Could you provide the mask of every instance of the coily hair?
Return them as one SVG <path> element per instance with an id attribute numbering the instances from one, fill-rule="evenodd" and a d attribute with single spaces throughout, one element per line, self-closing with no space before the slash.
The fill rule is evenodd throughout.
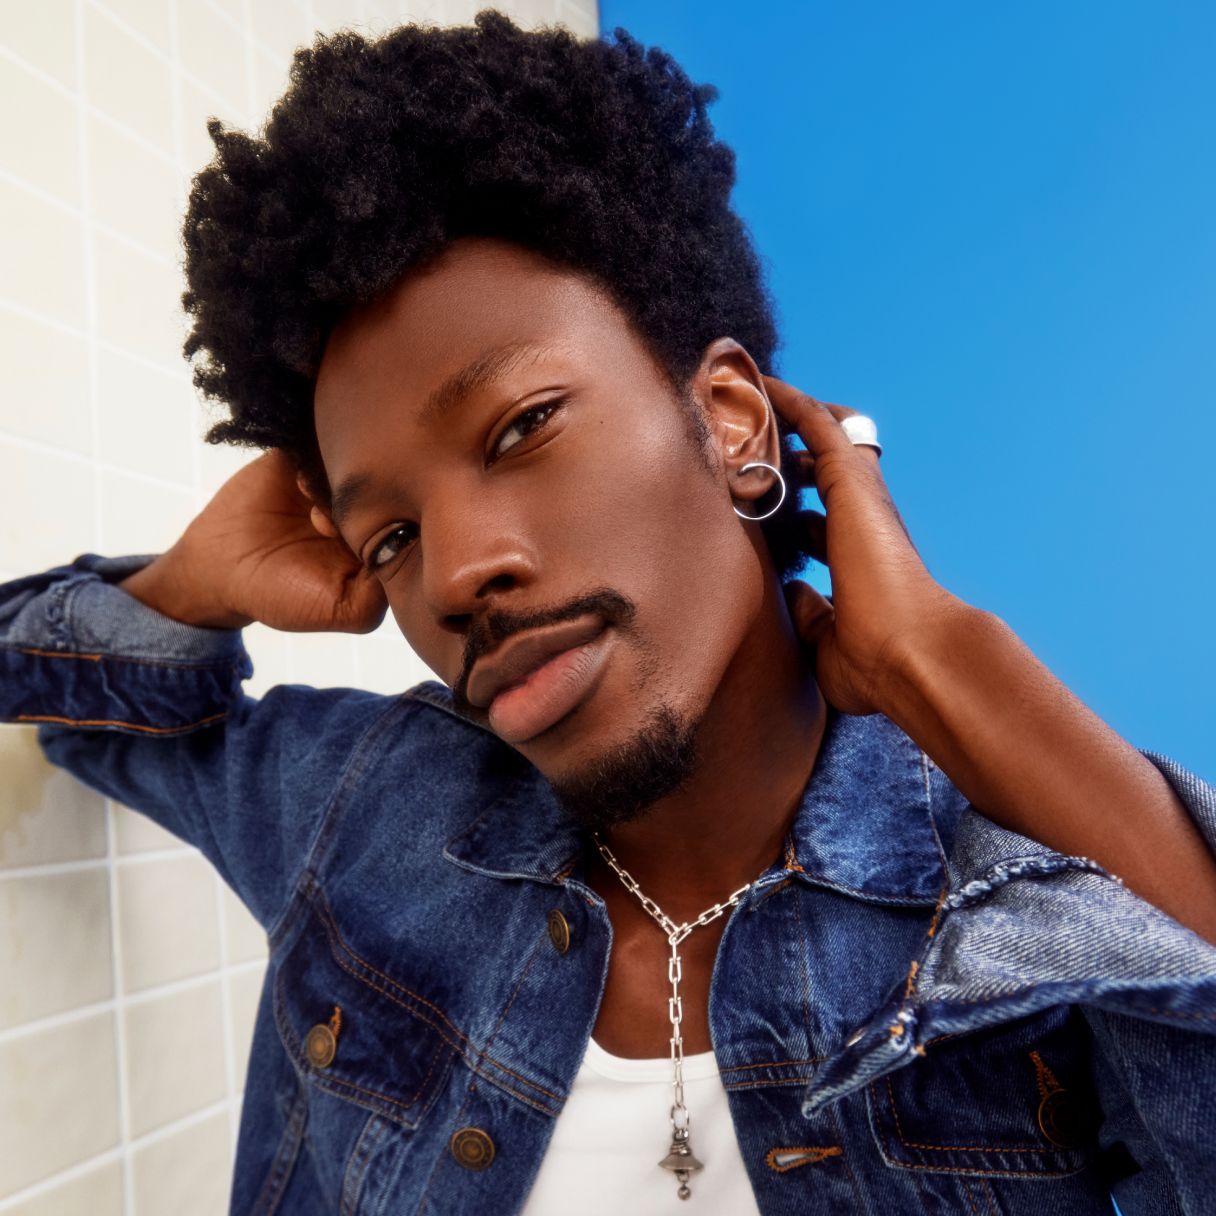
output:
<path id="1" fill-rule="evenodd" d="M 466 27 L 403 26 L 375 39 L 339 31 L 295 52 L 287 89 L 258 136 L 208 122 L 216 154 L 193 181 L 183 233 L 187 289 L 182 298 L 193 325 L 184 347 L 198 388 L 229 411 L 207 431 L 206 441 L 285 450 L 323 502 L 329 493 L 317 449 L 312 412 L 314 384 L 328 334 L 349 310 L 383 295 L 461 236 L 495 237 L 517 243 L 597 282 L 629 317 L 686 409 L 688 381 L 712 339 L 731 335 L 769 372 L 777 341 L 772 305 L 749 234 L 728 201 L 735 175 L 734 152 L 715 137 L 706 109 L 718 90 L 693 83 L 670 55 L 616 28 L 613 37 L 584 41 L 559 26 L 524 32 L 499 11 L 485 9 Z M 789 428 L 780 420 L 783 473 L 791 490 L 778 512 L 761 524 L 778 572 L 787 577 L 803 563 Z"/>

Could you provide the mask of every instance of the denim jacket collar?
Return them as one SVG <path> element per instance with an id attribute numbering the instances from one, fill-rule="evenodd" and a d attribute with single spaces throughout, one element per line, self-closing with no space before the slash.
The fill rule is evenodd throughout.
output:
<path id="1" fill-rule="evenodd" d="M 908 736 L 883 715 L 850 716 L 829 709 L 821 751 L 786 840 L 783 857 L 769 873 L 774 878 L 792 877 L 868 901 L 902 905 L 934 905 L 946 882 L 945 858 L 931 812 L 927 758 Z M 448 842 L 443 854 L 452 863 L 489 876 L 559 882 L 575 867 L 586 840 L 566 814 L 540 772 L 526 762 L 515 765 L 485 809 Z M 446 686 L 430 681 L 411 693 L 460 717 Z"/>

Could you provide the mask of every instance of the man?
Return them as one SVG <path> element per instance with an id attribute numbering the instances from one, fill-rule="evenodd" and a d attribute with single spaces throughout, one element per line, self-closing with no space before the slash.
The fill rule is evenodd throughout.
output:
<path id="1" fill-rule="evenodd" d="M 218 159 L 196 179 L 186 231 L 198 383 L 232 408 L 210 437 L 271 448 L 227 483 L 171 550 L 155 558 L 85 558 L 3 588 L 4 715 L 40 726 L 49 757 L 202 848 L 267 929 L 272 951 L 246 1088 L 233 1212 L 659 1212 L 681 1197 L 709 1212 L 1108 1212 L 1112 1191 L 1128 1212 L 1202 1211 L 1214 1179 L 1206 1151 L 1216 1057 L 1216 792 L 1163 757 L 1141 755 L 1078 703 L 994 616 L 958 601 L 922 565 L 883 486 L 876 437 L 851 410 L 823 405 L 767 374 L 775 339 L 752 250 L 728 203 L 732 163 L 704 116 L 710 97 L 658 51 L 519 30 L 490 12 L 472 29 L 336 37 L 297 57 L 292 86 L 261 141 L 213 128 Z M 240 627 L 367 630 L 386 612 L 441 678 L 396 697 L 289 686 L 247 699 Z M 832 600 L 784 580 L 807 552 L 832 569 Z M 798 516 L 794 490 L 814 484 L 826 513 Z"/>

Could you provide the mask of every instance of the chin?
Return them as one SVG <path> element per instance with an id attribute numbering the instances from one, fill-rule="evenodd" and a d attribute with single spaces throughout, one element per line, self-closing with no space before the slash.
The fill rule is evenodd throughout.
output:
<path id="1" fill-rule="evenodd" d="M 542 757 L 540 748 L 533 749 L 533 740 L 518 749 L 544 773 L 559 801 L 571 816 L 587 829 L 598 830 L 642 817 L 659 800 L 682 789 L 696 769 L 698 721 L 679 714 L 673 707 L 660 703 L 617 742 L 605 744 L 603 732 L 589 736 L 567 750 L 556 764 L 551 756 Z M 554 734 L 573 723 L 574 713 L 552 729 Z"/>

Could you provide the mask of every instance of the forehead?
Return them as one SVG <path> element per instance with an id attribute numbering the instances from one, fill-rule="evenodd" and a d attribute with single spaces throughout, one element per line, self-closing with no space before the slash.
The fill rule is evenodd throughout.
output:
<path id="1" fill-rule="evenodd" d="M 331 481 L 340 468 L 349 471 L 387 423 L 424 421 L 423 407 L 444 382 L 489 352 L 514 347 L 526 356 L 512 361 L 514 367 L 527 366 L 527 348 L 549 350 L 566 361 L 591 366 L 617 366 L 644 353 L 624 315 L 604 291 L 583 276 L 560 268 L 524 248 L 497 241 L 470 238 L 451 244 L 435 262 L 404 279 L 391 293 L 345 317 L 328 341 L 315 387 L 314 414 L 319 448 Z"/>

